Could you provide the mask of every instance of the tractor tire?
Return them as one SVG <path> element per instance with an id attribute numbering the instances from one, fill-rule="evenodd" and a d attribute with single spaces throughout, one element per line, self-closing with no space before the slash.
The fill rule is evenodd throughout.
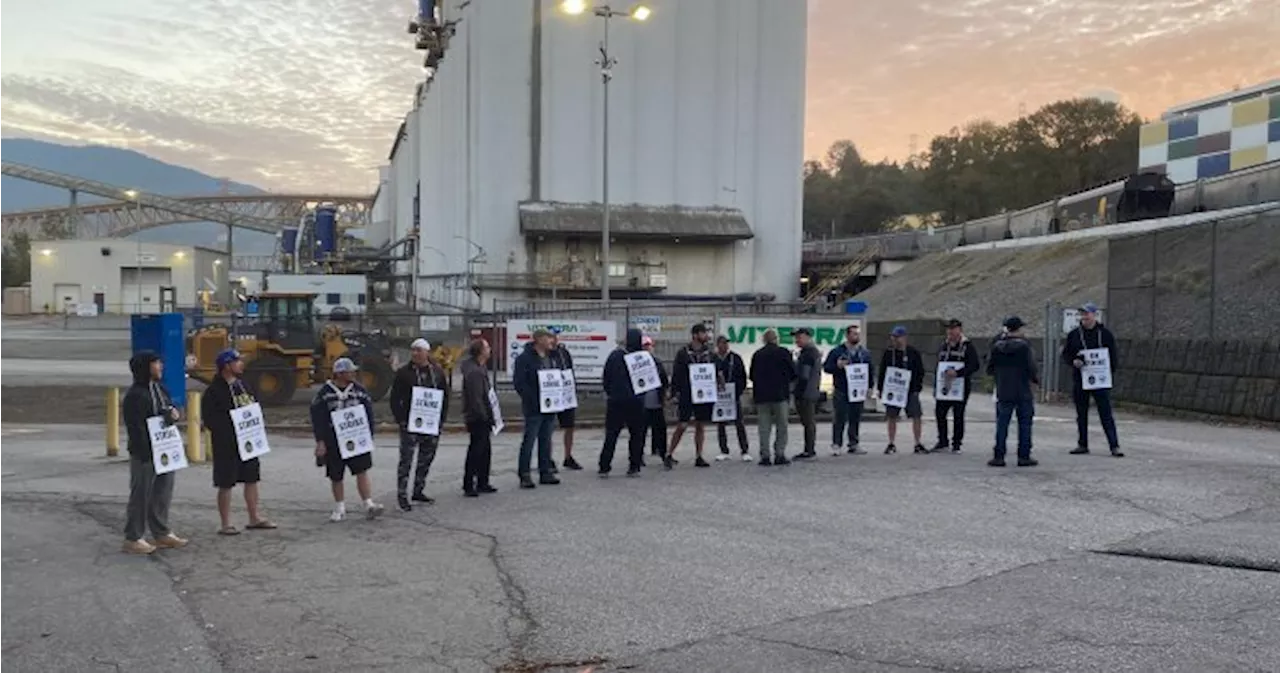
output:
<path id="1" fill-rule="evenodd" d="M 386 360 L 372 355 L 361 359 L 359 364 L 360 368 L 358 380 L 366 389 L 373 400 L 378 401 L 387 395 L 393 383 L 394 373 L 390 364 Z"/>
<path id="2" fill-rule="evenodd" d="M 288 360 L 273 354 L 261 354 L 246 365 L 244 379 L 260 404 L 265 407 L 285 405 L 291 401 L 297 389 L 297 373 L 295 368 Z"/>

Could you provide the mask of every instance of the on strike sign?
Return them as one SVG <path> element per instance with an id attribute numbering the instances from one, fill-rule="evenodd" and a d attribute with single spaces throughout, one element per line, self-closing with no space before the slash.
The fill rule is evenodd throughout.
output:
<path id="1" fill-rule="evenodd" d="M 525 350 L 525 345 L 531 342 L 533 333 L 540 329 L 559 331 L 558 338 L 560 344 L 565 346 L 573 359 L 575 376 L 578 381 L 599 381 L 602 377 L 604 364 L 610 354 L 617 346 L 617 324 L 613 321 L 573 321 L 553 319 L 540 320 L 510 320 L 506 323 L 507 345 L 507 374 L 514 374 L 515 359 Z"/>

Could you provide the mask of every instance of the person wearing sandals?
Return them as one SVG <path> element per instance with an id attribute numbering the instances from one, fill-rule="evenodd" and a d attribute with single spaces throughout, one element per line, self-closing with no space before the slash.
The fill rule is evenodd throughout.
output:
<path id="1" fill-rule="evenodd" d="M 201 419 L 204 426 L 210 433 L 213 468 L 213 486 L 218 489 L 217 503 L 220 519 L 219 535 L 237 535 L 240 531 L 231 522 L 232 491 L 237 484 L 243 484 L 244 499 L 249 519 L 248 529 L 261 530 L 274 529 L 278 526 L 263 516 L 259 507 L 260 462 L 256 457 L 246 461 L 241 460 L 234 424 L 231 414 L 234 409 L 254 403 L 256 399 L 242 380 L 244 365 L 239 352 L 229 348 L 218 355 L 215 362 L 218 375 L 207 388 L 201 402 Z"/>
<path id="2" fill-rule="evenodd" d="M 335 361 L 332 370 L 332 378 L 319 389 L 310 406 L 310 416 L 316 443 L 315 453 L 317 466 L 323 466 L 330 481 L 334 505 L 329 521 L 338 523 L 346 518 L 344 476 L 347 471 L 356 477 L 358 493 L 365 509 L 366 518 L 371 520 L 383 515 L 384 507 L 373 501 L 369 471 L 372 467 L 372 453 L 364 453 L 344 459 L 340 452 L 332 414 L 339 410 L 363 405 L 370 433 L 376 425 L 372 400 L 368 392 L 356 379 L 358 368 L 351 359 L 343 357 Z"/>
<path id="3" fill-rule="evenodd" d="M 174 472 L 156 475 L 147 420 L 159 416 L 165 425 L 171 425 L 181 418 L 161 380 L 163 363 L 155 352 L 141 351 L 128 360 L 134 382 L 123 398 L 122 409 L 130 457 L 130 489 L 123 551 L 134 554 L 151 554 L 158 548 L 176 549 L 186 546 L 188 541 L 176 535 L 169 529 L 168 518 L 174 483 Z M 147 527 L 152 531 L 154 543 L 143 538 Z"/>

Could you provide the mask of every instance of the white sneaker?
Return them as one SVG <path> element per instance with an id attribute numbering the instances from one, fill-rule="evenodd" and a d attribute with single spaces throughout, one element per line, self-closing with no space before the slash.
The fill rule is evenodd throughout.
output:
<path id="1" fill-rule="evenodd" d="M 345 510 L 338 510 L 336 509 L 331 512 L 329 519 L 330 522 L 342 522 L 345 518 Z"/>
<path id="2" fill-rule="evenodd" d="M 753 457 L 748 453 L 743 453 L 741 457 L 741 461 L 745 463 L 750 463 L 754 461 Z"/>
<path id="3" fill-rule="evenodd" d="M 729 459 L 730 455 L 722 453 L 717 455 L 715 459 L 718 463 Z"/>
<path id="4" fill-rule="evenodd" d="M 366 519 L 371 520 L 376 519 L 384 513 L 384 508 L 381 504 L 373 503 L 366 507 Z"/>
<path id="5" fill-rule="evenodd" d="M 832 456 L 838 456 L 842 455 L 843 451 L 841 446 L 837 445 L 832 445 L 831 452 Z"/>

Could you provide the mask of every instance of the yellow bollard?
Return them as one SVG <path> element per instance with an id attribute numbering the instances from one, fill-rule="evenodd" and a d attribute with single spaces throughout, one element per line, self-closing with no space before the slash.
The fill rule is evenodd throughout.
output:
<path id="1" fill-rule="evenodd" d="M 204 453 L 202 449 L 202 440 L 200 406 L 202 393 L 198 391 L 189 391 L 187 395 L 187 438 L 186 451 L 189 463 L 202 463 L 204 459 Z"/>
<path id="2" fill-rule="evenodd" d="M 119 453 L 119 433 L 120 397 L 118 388 L 112 387 L 107 389 L 106 398 L 106 457 L 117 457 Z"/>

